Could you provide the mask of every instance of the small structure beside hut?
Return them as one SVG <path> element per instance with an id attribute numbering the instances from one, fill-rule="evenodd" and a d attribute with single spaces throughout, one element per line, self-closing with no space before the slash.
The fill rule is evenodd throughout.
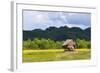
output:
<path id="1" fill-rule="evenodd" d="M 74 50 L 76 46 L 76 42 L 72 39 L 67 39 L 62 45 L 62 46 L 65 50 L 65 51 L 69 50 L 67 51 L 74 51 Z"/>

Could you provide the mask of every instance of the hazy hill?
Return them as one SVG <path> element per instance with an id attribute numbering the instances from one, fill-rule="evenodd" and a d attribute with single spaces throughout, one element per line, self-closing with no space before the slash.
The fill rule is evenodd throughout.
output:
<path id="1" fill-rule="evenodd" d="M 39 39 L 43 38 L 47 38 L 48 40 L 48 38 L 56 41 L 60 41 L 65 40 L 70 38 L 73 39 L 81 39 L 90 40 L 91 38 L 90 39 L 91 35 L 91 28 L 84 29 L 84 30 L 80 28 L 76 27 L 68 28 L 70 27 L 64 26 L 62 27 L 57 28 L 55 27 L 50 27 L 45 30 L 37 29 L 30 31 L 23 30 L 23 40 L 31 39 L 32 40 L 35 38 L 41 38 Z"/>

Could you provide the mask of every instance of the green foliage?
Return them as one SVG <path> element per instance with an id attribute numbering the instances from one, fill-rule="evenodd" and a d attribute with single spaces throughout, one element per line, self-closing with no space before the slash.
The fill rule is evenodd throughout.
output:
<path id="1" fill-rule="evenodd" d="M 77 39 L 76 41 L 77 43 L 77 48 L 91 48 L 91 42 L 89 41 Z"/>
<path id="2" fill-rule="evenodd" d="M 28 48 L 29 50 L 30 46 L 31 40 L 27 39 L 29 40 L 23 42 L 23 48 Z"/>
<path id="3" fill-rule="evenodd" d="M 23 41 L 23 49 L 43 49 L 41 50 L 46 49 L 62 49 L 62 45 L 64 41 L 55 41 L 50 39 L 46 39 L 42 38 L 43 39 L 35 38 L 36 39 L 32 40 L 29 39 L 25 41 Z M 79 39 L 76 40 L 77 46 L 76 44 L 77 48 L 91 48 L 91 45 L 90 41 L 83 40 Z"/>
<path id="4" fill-rule="evenodd" d="M 83 29 L 76 27 L 74 27 L 70 28 L 66 26 L 63 26 L 58 28 L 56 27 L 50 27 L 44 30 L 40 29 L 35 29 L 31 31 L 27 31 L 23 30 L 23 39 L 24 41 L 29 39 L 34 40 L 36 38 L 42 39 L 43 38 L 48 39 L 48 38 L 53 40 L 56 41 L 63 41 L 70 38 L 76 40 L 77 38 L 81 39 L 90 40 L 91 34 L 91 28 L 90 27 L 86 29 L 83 30 Z"/>
<path id="5" fill-rule="evenodd" d="M 62 45 L 63 41 L 56 41 L 56 48 L 61 49 L 62 47 Z"/>
<path id="6" fill-rule="evenodd" d="M 31 41 L 31 40 L 24 41 L 23 44 L 23 48 L 26 49 L 58 49 L 62 48 L 62 43 L 64 42 L 49 40 L 51 39 L 46 39 L 42 38 L 42 39 L 35 38 L 35 39 Z"/>
<path id="7" fill-rule="evenodd" d="M 33 41 L 29 40 L 25 41 L 23 43 L 23 48 L 26 49 L 38 49 L 39 48 L 37 44 Z"/>

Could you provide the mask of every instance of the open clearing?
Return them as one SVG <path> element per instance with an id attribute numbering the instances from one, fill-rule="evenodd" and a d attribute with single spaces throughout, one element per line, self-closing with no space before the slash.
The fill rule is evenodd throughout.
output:
<path id="1" fill-rule="evenodd" d="M 70 51 L 64 52 L 64 49 L 51 49 L 49 50 L 23 50 L 23 62 L 40 62 L 53 61 L 58 61 L 71 60 L 81 60 L 90 59 L 91 57 L 91 53 L 90 49 L 77 49 L 74 51 Z"/>

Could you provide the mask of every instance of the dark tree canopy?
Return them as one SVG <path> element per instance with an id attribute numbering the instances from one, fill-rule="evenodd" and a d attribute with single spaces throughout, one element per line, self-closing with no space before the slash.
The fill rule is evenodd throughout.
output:
<path id="1" fill-rule="evenodd" d="M 84 29 L 84 30 L 80 28 L 76 27 L 68 28 L 67 26 L 63 26 L 58 28 L 56 27 L 50 27 L 44 30 L 38 29 L 37 29 L 30 31 L 23 30 L 23 40 L 29 40 L 27 39 L 34 40 L 36 38 L 42 39 L 40 38 L 50 39 L 56 41 L 62 41 L 68 39 L 72 39 L 76 40 L 77 39 L 81 39 L 90 40 L 91 38 L 90 39 L 91 35 L 91 28 Z"/>

